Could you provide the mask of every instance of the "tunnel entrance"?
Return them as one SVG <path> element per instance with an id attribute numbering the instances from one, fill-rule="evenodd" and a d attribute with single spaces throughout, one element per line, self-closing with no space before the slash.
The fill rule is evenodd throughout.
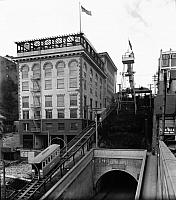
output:
<path id="1" fill-rule="evenodd" d="M 108 172 L 101 177 L 98 181 L 96 185 L 97 196 L 103 195 L 103 199 L 105 200 L 106 199 L 112 200 L 114 199 L 119 200 L 117 199 L 124 200 L 122 199 L 129 200 L 134 200 L 137 187 L 137 182 L 134 177 L 127 173 L 123 171 L 115 170 Z M 96 197 L 93 199 L 97 199 Z"/>

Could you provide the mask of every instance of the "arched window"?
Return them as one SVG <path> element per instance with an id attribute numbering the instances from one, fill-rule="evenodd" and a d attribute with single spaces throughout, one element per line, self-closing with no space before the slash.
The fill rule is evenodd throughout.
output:
<path id="1" fill-rule="evenodd" d="M 90 82 L 92 82 L 93 76 L 93 71 L 94 70 L 90 69 Z"/>
<path id="2" fill-rule="evenodd" d="M 86 63 L 84 63 L 83 68 L 83 77 L 86 78 L 87 71 L 87 67 Z"/>
<path id="3" fill-rule="evenodd" d="M 88 64 L 84 63 L 84 71 L 87 72 L 87 65 Z"/>
<path id="4" fill-rule="evenodd" d="M 68 67 L 69 65 L 69 74 L 70 76 L 74 76 L 77 75 L 77 71 L 78 63 L 76 60 L 72 60 L 71 62 L 70 60 Z"/>
<path id="5" fill-rule="evenodd" d="M 63 61 L 58 61 L 60 62 L 57 62 L 56 66 L 57 72 L 57 76 L 64 76 L 64 72 L 65 64 Z"/>
<path id="6" fill-rule="evenodd" d="M 34 64 L 32 68 L 33 74 L 33 78 L 40 78 L 41 73 L 40 72 L 40 66 L 37 62 L 36 64 Z"/>
<path id="7" fill-rule="evenodd" d="M 52 76 L 52 67 L 53 69 L 52 63 L 48 62 L 46 63 L 45 63 L 43 68 L 45 71 L 45 78 L 51 78 Z"/>
<path id="8" fill-rule="evenodd" d="M 22 75 L 22 79 L 24 79 L 28 78 L 28 75 L 29 69 L 28 65 L 23 65 L 21 68 Z"/>

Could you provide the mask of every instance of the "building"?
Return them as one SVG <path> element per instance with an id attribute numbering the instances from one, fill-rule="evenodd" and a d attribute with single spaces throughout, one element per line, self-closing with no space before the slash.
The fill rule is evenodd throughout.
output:
<path id="1" fill-rule="evenodd" d="M 3 57 L 0 56 L 0 114 L 4 116 L 5 118 L 4 122 L 3 132 L 10 132 L 14 131 L 14 121 L 18 120 L 18 80 L 17 65 L 12 61 L 7 58 Z"/>
<path id="2" fill-rule="evenodd" d="M 156 116 L 156 118 L 158 126 L 158 133 L 161 139 L 169 146 L 175 149 L 176 139 L 176 86 L 176 51 L 172 51 L 172 50 L 164 52 L 161 50 L 160 54 L 158 72 L 158 93 L 156 97 L 155 98 L 154 113 Z"/>
<path id="3" fill-rule="evenodd" d="M 22 136 L 23 148 L 31 148 L 38 149 L 46 147 L 54 139 L 59 138 L 67 143 L 94 119 L 95 114 L 93 110 L 95 108 L 103 108 L 109 105 L 115 91 L 117 69 L 107 52 L 99 54 L 90 43 L 83 33 L 79 34 L 74 34 L 26 41 L 16 42 L 17 46 L 17 56 L 14 60 L 18 62 L 19 68 L 19 129 Z"/>

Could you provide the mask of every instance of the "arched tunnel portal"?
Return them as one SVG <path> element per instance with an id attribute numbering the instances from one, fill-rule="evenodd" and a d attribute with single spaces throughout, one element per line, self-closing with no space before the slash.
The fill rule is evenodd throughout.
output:
<path id="1" fill-rule="evenodd" d="M 110 200 L 117 199 L 124 199 L 126 200 L 131 199 L 135 199 L 135 195 L 137 187 L 138 182 L 137 181 L 133 176 L 126 172 L 121 170 L 111 170 L 102 175 L 98 180 L 95 187 L 96 187 L 96 193 L 102 193 L 107 195 L 108 196 L 107 199 L 112 199 Z M 105 198 L 102 199 L 106 199 L 106 197 Z"/>

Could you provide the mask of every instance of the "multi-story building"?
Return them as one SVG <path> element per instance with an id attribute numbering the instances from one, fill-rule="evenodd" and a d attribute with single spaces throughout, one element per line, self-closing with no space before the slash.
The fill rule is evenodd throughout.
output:
<path id="1" fill-rule="evenodd" d="M 173 147 L 176 148 L 176 95 L 176 51 L 174 51 L 170 50 L 165 52 L 161 51 L 160 54 L 158 72 L 158 93 L 155 99 L 155 113 L 158 126 L 158 133 L 161 139 L 165 141 L 168 145 Z"/>
<path id="2" fill-rule="evenodd" d="M 14 121 L 18 120 L 18 86 L 17 67 L 15 63 L 7 58 L 3 57 L 0 56 L 0 114 L 1 114 L 5 117 L 3 131 L 6 132 L 12 132 L 14 128 Z"/>
<path id="3" fill-rule="evenodd" d="M 23 148 L 34 148 L 39 149 L 45 147 L 55 138 L 60 138 L 66 142 L 68 142 L 84 128 L 90 121 L 94 120 L 94 113 L 93 108 L 103 108 L 109 105 L 115 91 L 117 69 L 110 57 L 107 53 L 98 54 L 85 36 L 81 33 L 33 40 L 17 42 L 17 57 L 14 59 L 18 62 L 19 68 L 19 129 L 22 136 Z"/>

